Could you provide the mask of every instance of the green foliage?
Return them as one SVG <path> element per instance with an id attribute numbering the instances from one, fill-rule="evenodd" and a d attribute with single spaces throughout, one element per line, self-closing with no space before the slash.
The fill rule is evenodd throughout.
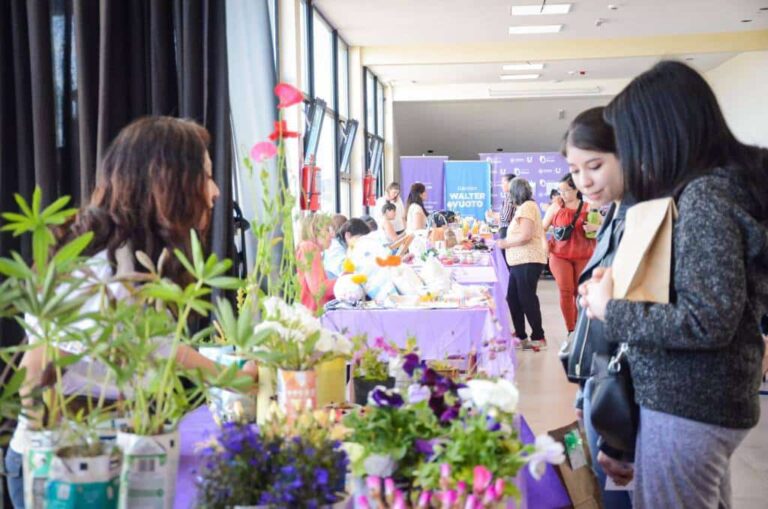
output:
<path id="1" fill-rule="evenodd" d="M 368 348 L 364 350 L 360 358 L 359 363 L 353 364 L 353 377 L 371 381 L 385 381 L 388 377 L 388 363 L 381 360 L 381 352 L 375 349 Z"/>

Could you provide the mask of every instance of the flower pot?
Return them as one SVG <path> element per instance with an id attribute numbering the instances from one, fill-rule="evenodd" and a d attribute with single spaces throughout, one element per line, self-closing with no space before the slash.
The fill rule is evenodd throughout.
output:
<path id="1" fill-rule="evenodd" d="M 277 374 L 277 388 L 278 404 L 282 411 L 289 417 L 294 416 L 301 411 L 305 409 L 314 409 L 317 405 L 317 381 L 316 372 L 312 370 L 302 371 L 295 371 L 278 369 Z"/>
<path id="2" fill-rule="evenodd" d="M 143 436 L 122 431 L 118 433 L 117 442 L 123 453 L 123 463 L 120 476 L 120 488 L 119 505 L 120 509 L 127 509 L 135 507 L 147 507 L 171 509 L 174 503 L 176 481 L 180 452 L 180 445 L 178 429 L 161 435 Z"/>
<path id="3" fill-rule="evenodd" d="M 354 404 L 366 405 L 369 392 L 373 390 L 377 386 L 381 385 L 392 389 L 395 385 L 395 377 L 389 377 L 385 380 L 369 380 L 362 378 L 353 378 L 354 398 Z"/>
<path id="4" fill-rule="evenodd" d="M 55 450 L 66 445 L 71 445 L 75 442 L 72 437 L 59 431 L 43 430 L 45 431 L 28 431 L 29 447 L 24 456 L 23 466 L 24 496 L 25 508 L 30 509 L 41 509 L 45 507 L 45 487 L 50 471 L 51 463 Z"/>
<path id="5" fill-rule="evenodd" d="M 77 509 L 83 507 L 98 507 L 104 509 L 115 509 L 118 505 L 119 481 L 122 459 L 122 455 L 117 447 L 105 444 L 102 454 L 95 456 L 82 456 L 72 447 L 58 448 L 52 457 L 48 479 L 46 483 L 45 496 L 46 507 L 60 509 Z"/>
<path id="6" fill-rule="evenodd" d="M 232 421 L 241 422 L 257 422 L 257 396 L 245 394 L 220 388 L 210 388 L 207 395 L 208 405 L 215 422 L 219 424 Z M 201 347 L 199 351 L 202 355 L 224 366 L 237 365 L 239 369 L 244 366 L 247 360 L 235 352 L 234 346 L 229 345 Z"/>
<path id="7" fill-rule="evenodd" d="M 318 364 L 316 368 L 317 378 L 317 406 L 320 408 L 330 404 L 339 404 L 345 402 L 346 368 L 346 360 L 342 358 L 337 358 Z"/>

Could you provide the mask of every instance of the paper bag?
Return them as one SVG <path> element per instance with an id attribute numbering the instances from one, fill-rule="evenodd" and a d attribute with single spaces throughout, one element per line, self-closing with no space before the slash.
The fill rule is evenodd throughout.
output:
<path id="1" fill-rule="evenodd" d="M 614 285 L 613 298 L 646 302 L 669 303 L 672 254 L 672 242 L 673 224 L 677 217 L 677 210 L 673 198 L 663 198 L 639 203 L 630 208 L 627 213 L 624 233 L 612 264 L 613 281 Z"/>
<path id="2" fill-rule="evenodd" d="M 566 461 L 556 467 L 558 474 L 561 478 L 571 500 L 573 509 L 603 509 L 598 481 L 591 467 L 591 458 L 586 438 L 582 432 L 577 422 L 554 430 L 548 433 L 553 439 L 563 444 L 566 452 Z"/>

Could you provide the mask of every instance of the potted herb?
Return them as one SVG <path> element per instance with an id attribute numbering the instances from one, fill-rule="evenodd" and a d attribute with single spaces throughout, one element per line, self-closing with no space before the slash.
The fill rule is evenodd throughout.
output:
<path id="1" fill-rule="evenodd" d="M 290 416 L 307 407 L 316 407 L 317 381 L 315 369 L 318 364 L 338 357 L 348 357 L 352 354 L 353 343 L 345 337 L 322 327 L 319 319 L 299 302 L 290 305 L 280 298 L 268 297 L 263 301 L 262 322 L 255 327 L 257 349 L 254 355 L 262 361 L 277 368 L 277 386 L 278 404 L 283 411 Z"/>
<path id="2" fill-rule="evenodd" d="M 369 394 L 375 387 L 380 385 L 389 388 L 394 387 L 395 379 L 389 373 L 389 359 L 397 357 L 398 349 L 391 343 L 386 342 L 383 338 L 379 337 L 374 340 L 373 346 L 367 346 L 363 338 L 353 357 L 352 368 L 354 399 L 355 404 L 363 405 L 367 403 Z"/>

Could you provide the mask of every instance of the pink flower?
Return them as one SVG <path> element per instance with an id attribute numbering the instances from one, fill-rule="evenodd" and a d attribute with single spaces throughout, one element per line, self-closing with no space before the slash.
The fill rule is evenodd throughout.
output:
<path id="1" fill-rule="evenodd" d="M 474 496 L 476 495 L 469 495 L 467 498 L 464 508 L 465 509 L 475 509 L 479 507 L 481 507 L 479 500 Z"/>
<path id="2" fill-rule="evenodd" d="M 454 490 L 448 490 L 441 493 L 440 496 L 442 507 L 448 509 L 452 508 L 455 505 L 459 498 L 458 493 Z"/>
<path id="3" fill-rule="evenodd" d="M 395 493 L 394 501 L 392 505 L 392 509 L 407 509 L 403 493 L 401 491 L 397 490 Z"/>
<path id="4" fill-rule="evenodd" d="M 370 509 L 370 505 L 368 500 L 366 496 L 361 494 L 358 498 L 357 502 L 357 507 L 361 509 Z"/>
<path id="5" fill-rule="evenodd" d="M 500 497 L 504 492 L 505 482 L 503 478 L 499 477 L 500 478 L 497 478 L 494 484 L 494 485 L 495 490 Z"/>
<path id="6" fill-rule="evenodd" d="M 488 488 L 492 480 L 492 474 L 485 466 L 479 465 L 474 467 L 473 472 L 473 492 L 477 494 L 481 493 Z"/>
<path id="7" fill-rule="evenodd" d="M 457 494 L 459 498 L 462 498 L 466 493 L 466 489 L 467 487 L 465 482 L 463 481 L 459 481 L 456 488 Z"/>
<path id="8" fill-rule="evenodd" d="M 257 163 L 261 163 L 265 161 L 274 157 L 277 153 L 277 147 L 271 142 L 260 142 L 255 144 L 254 144 L 250 152 L 250 157 Z"/>
<path id="9" fill-rule="evenodd" d="M 429 491 L 422 491 L 420 496 L 419 497 L 418 501 L 417 506 L 418 509 L 427 508 L 430 506 L 429 505 L 431 497 L 431 492 Z"/>
<path id="10" fill-rule="evenodd" d="M 440 466 L 440 475 L 442 478 L 446 478 L 450 477 L 451 473 L 451 468 L 450 464 L 446 463 L 442 463 Z"/>
<path id="11" fill-rule="evenodd" d="M 303 93 L 291 85 L 284 83 L 278 83 L 275 88 L 274 91 L 279 99 L 278 108 L 286 108 L 299 103 L 303 102 Z"/>
<path id="12" fill-rule="evenodd" d="M 500 498 L 499 494 L 496 491 L 494 486 L 490 485 L 486 491 L 483 498 L 483 505 L 489 505 L 494 502 Z"/>
<path id="13" fill-rule="evenodd" d="M 368 476 L 366 479 L 366 485 L 370 493 L 376 496 L 381 488 L 381 478 L 377 476 Z"/>

